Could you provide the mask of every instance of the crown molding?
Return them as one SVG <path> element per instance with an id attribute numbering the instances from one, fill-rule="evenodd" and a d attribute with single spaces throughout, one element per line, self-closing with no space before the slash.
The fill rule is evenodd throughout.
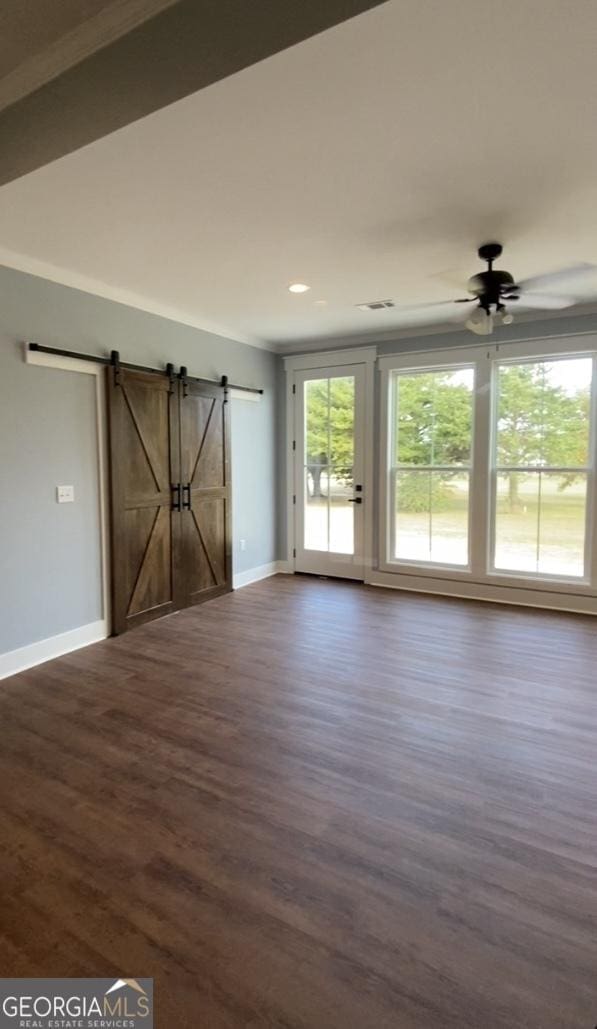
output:
<path id="1" fill-rule="evenodd" d="M 274 350 L 272 345 L 256 337 L 240 334 L 234 329 L 202 318 L 183 309 L 171 306 L 132 291 L 114 286 L 101 281 L 49 263 L 0 247 L 0 265 L 105 299 L 155 315 L 235 342 L 270 351 Z"/>

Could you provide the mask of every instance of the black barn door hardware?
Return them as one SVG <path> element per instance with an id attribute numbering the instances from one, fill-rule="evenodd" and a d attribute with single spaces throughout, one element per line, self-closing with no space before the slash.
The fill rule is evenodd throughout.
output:
<path id="1" fill-rule="evenodd" d="M 181 366 L 179 376 L 182 386 L 183 394 L 182 392 L 183 397 L 188 397 L 188 377 L 187 370 L 186 366 Z"/>
<path id="2" fill-rule="evenodd" d="M 175 377 L 174 372 L 174 365 L 169 363 L 163 369 L 126 362 L 121 360 L 119 351 L 112 351 L 110 357 L 104 357 L 50 347 L 28 341 L 27 346 L 29 351 L 49 354 L 114 367 L 116 376 L 118 376 L 121 369 L 169 376 L 172 386 Z M 229 383 L 226 375 L 217 380 L 188 376 L 187 369 L 182 367 L 180 379 L 184 370 L 184 378 L 187 383 L 192 382 L 221 387 L 226 391 L 232 389 L 249 393 L 263 395 L 264 389 Z"/>
<path id="3" fill-rule="evenodd" d="M 120 374 L 121 370 L 119 352 L 114 349 L 111 353 L 111 363 L 113 367 L 114 371 L 114 384 L 118 387 L 121 383 Z"/>
<path id="4" fill-rule="evenodd" d="M 118 351 L 112 351 L 110 357 L 105 357 L 75 352 L 57 348 L 53 348 L 31 342 L 27 343 L 28 351 L 44 353 L 70 358 L 80 361 L 85 361 L 100 364 L 106 366 L 117 366 L 121 369 L 123 369 L 158 374 L 162 375 L 167 374 L 167 370 L 150 367 L 122 361 L 120 359 L 120 355 Z"/>
<path id="5" fill-rule="evenodd" d="M 182 490 L 182 510 L 191 510 L 191 483 L 183 485 Z"/>
<path id="6" fill-rule="evenodd" d="M 172 511 L 181 511 L 181 488 L 180 484 L 171 484 L 172 498 Z"/>
<path id="7" fill-rule="evenodd" d="M 193 376 L 189 375 L 186 367 L 182 366 L 180 370 L 180 376 L 187 384 L 191 382 L 201 384 L 213 386 L 218 386 L 224 389 L 226 393 L 230 390 L 236 390 L 261 395 L 265 394 L 262 388 L 251 387 L 230 383 L 226 375 L 221 376 L 220 380 L 215 380 Z"/>

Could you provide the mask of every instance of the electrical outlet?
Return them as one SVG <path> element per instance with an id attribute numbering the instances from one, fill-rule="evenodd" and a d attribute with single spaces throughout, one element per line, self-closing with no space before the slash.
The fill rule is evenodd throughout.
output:
<path id="1" fill-rule="evenodd" d="M 56 500 L 58 504 L 67 503 L 74 503 L 74 485 L 63 485 L 56 487 Z"/>
<path id="2" fill-rule="evenodd" d="M 245 551 L 246 549 L 246 540 L 244 539 L 240 539 L 240 549 L 241 551 Z"/>

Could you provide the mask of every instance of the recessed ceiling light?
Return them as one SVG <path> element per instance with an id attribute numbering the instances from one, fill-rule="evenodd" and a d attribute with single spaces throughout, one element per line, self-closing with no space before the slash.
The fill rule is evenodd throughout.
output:
<path id="1" fill-rule="evenodd" d="M 303 283 L 297 283 L 293 283 L 288 286 L 288 290 L 293 293 L 303 293 L 308 291 L 311 287 Z"/>

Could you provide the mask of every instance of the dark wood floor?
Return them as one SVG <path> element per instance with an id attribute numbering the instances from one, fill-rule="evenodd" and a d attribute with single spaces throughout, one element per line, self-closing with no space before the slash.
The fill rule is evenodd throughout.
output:
<path id="1" fill-rule="evenodd" d="M 597 624 L 593 619 L 398 593 L 347 584 L 280 576 L 35 669 L 0 683 L 0 877 L 0 976 L 154 976 L 159 1029 L 262 1027 L 314 1029 L 500 1029 L 591 1029 L 597 1022 Z"/>

